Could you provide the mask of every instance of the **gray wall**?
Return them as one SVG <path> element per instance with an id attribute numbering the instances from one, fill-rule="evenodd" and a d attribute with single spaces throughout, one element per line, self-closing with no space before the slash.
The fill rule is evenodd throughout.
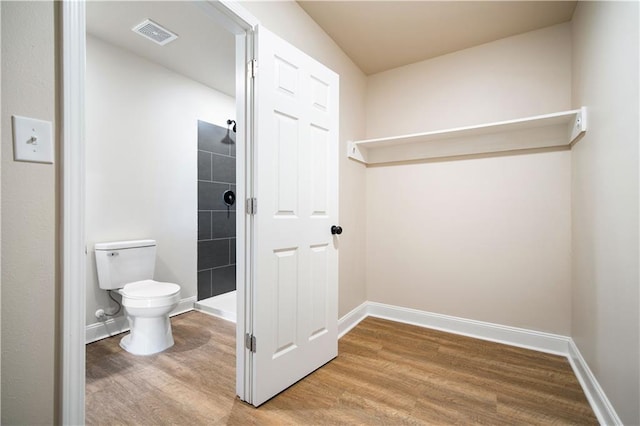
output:
<path id="1" fill-rule="evenodd" d="M 199 120 L 198 125 L 198 281 L 197 301 L 231 291 L 236 290 L 236 222 L 235 217 L 236 203 L 229 207 L 223 202 L 223 193 L 228 190 L 236 192 L 236 174 L 235 133 L 229 129 Z"/>

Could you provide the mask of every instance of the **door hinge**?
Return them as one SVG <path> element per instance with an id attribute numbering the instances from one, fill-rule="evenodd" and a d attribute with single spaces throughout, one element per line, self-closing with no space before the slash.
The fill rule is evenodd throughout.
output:
<path id="1" fill-rule="evenodd" d="M 246 348 L 250 350 L 250 352 L 255 353 L 256 351 L 256 339 L 254 335 L 251 335 L 247 333 L 245 336 L 245 344 Z"/>
<path id="2" fill-rule="evenodd" d="M 257 60 L 255 59 L 253 59 L 248 62 L 248 73 L 251 78 L 255 78 L 257 74 Z"/>
<path id="3" fill-rule="evenodd" d="M 255 198 L 248 198 L 246 201 L 246 210 L 247 214 L 252 215 L 258 214 L 257 213 L 257 199 Z"/>

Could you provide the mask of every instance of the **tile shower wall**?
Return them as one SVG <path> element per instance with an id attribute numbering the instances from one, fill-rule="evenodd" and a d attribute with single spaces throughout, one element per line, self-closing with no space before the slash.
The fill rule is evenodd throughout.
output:
<path id="1" fill-rule="evenodd" d="M 200 300 L 231 291 L 236 290 L 236 258 L 235 254 L 236 240 L 235 204 L 228 208 L 223 200 L 223 193 L 228 190 L 236 192 L 235 133 L 229 129 L 198 120 L 198 284 L 197 299 Z"/>

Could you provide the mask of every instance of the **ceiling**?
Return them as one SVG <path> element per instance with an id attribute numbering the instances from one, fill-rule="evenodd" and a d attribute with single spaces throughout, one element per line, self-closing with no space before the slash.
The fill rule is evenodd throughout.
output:
<path id="1" fill-rule="evenodd" d="M 571 20 L 577 1 L 334 1 L 298 0 L 299 4 L 332 38 L 365 74 L 369 75 L 511 36 Z"/>
<path id="2" fill-rule="evenodd" d="M 87 17 L 87 32 L 99 38 L 201 83 L 231 96 L 235 96 L 235 38 L 232 34 L 215 23 L 196 2 L 166 1 L 90 1 L 86 3 Z M 170 43 L 160 46 L 130 30 L 146 18 L 150 19 L 177 34 L 180 38 Z"/>
<path id="3" fill-rule="evenodd" d="M 326 31 L 363 72 L 369 75 L 521 33 L 571 20 L 577 1 L 335 1 L 299 0 L 298 4 Z M 87 6 L 87 32 L 101 39 L 231 96 L 235 96 L 235 59 L 234 36 L 213 22 L 196 2 L 175 1 L 88 1 Z M 130 30 L 147 17 L 179 35 L 178 40 L 160 47 Z"/>

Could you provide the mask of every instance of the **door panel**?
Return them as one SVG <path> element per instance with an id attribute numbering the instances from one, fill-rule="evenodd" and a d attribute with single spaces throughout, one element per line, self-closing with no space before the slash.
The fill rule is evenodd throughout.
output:
<path id="1" fill-rule="evenodd" d="M 258 211 L 254 218 L 254 236 L 255 258 L 253 280 L 253 333 L 256 338 L 256 352 L 252 355 L 252 403 L 257 406 L 337 356 L 337 239 L 329 232 L 332 225 L 337 224 L 338 202 L 338 76 L 316 61 L 264 29 L 259 27 L 257 34 L 258 71 L 256 76 L 255 195 L 258 201 Z"/>

